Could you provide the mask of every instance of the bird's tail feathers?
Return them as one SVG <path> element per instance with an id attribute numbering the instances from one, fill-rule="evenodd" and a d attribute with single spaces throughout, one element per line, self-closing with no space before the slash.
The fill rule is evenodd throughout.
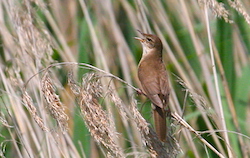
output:
<path id="1" fill-rule="evenodd" d="M 166 142 L 167 127 L 166 120 L 166 110 L 163 108 L 161 108 L 157 106 L 156 105 L 153 111 L 154 118 L 155 128 L 157 134 L 159 138 L 162 142 Z"/>

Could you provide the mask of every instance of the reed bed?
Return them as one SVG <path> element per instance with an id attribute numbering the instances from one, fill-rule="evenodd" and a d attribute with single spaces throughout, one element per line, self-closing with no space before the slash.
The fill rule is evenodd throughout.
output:
<path id="1" fill-rule="evenodd" d="M 129 157 L 192 158 L 209 157 L 232 158 L 239 157 L 248 158 L 250 154 L 250 118 L 250 86 L 249 82 L 250 72 L 250 2 L 246 0 L 223 0 L 219 2 L 215 0 L 181 1 L 167 0 L 163 1 L 137 0 L 132 1 L 120 0 L 115 1 L 105 0 L 49 0 L 9 0 L 0 2 L 0 33 L 1 37 L 0 62 L 0 157 L 40 158 L 79 157 L 89 158 L 114 157 Z M 171 86 L 170 105 L 172 113 L 167 117 L 169 130 L 167 143 L 161 143 L 155 133 L 152 118 L 150 101 L 145 97 L 137 93 L 140 89 L 137 74 L 137 65 L 141 56 L 142 49 L 139 43 L 132 38 L 138 35 L 137 29 L 150 33 L 156 34 L 161 38 L 164 48 L 164 60 L 169 76 Z"/>

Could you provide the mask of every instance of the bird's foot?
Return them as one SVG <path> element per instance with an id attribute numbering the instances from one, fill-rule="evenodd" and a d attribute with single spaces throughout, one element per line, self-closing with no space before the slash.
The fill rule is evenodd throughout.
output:
<path id="1" fill-rule="evenodd" d="M 145 95 L 141 89 L 137 88 L 136 91 L 137 95 Z"/>
<path id="2" fill-rule="evenodd" d="M 167 117 L 171 117 L 171 110 L 172 109 L 168 108 L 166 110 L 166 115 Z"/>

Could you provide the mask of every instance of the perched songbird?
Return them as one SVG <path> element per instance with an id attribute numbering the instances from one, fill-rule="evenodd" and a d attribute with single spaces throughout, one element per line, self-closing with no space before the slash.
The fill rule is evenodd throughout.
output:
<path id="1" fill-rule="evenodd" d="M 144 38 L 134 37 L 141 42 L 143 49 L 143 53 L 138 68 L 138 77 L 141 83 L 142 91 L 151 101 L 153 105 L 153 111 L 155 127 L 156 132 L 158 136 L 161 141 L 166 142 L 167 125 L 166 124 L 166 112 L 168 107 L 170 90 L 168 80 L 167 73 L 162 58 L 162 51 L 163 47 L 161 41 L 156 35 L 143 33 L 139 31 Z"/>

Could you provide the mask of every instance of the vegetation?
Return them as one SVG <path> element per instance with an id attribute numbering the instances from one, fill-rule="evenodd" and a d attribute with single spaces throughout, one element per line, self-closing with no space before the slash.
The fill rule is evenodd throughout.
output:
<path id="1" fill-rule="evenodd" d="M 249 102 L 250 86 L 249 82 L 250 74 L 250 18 L 249 14 L 250 2 L 246 0 L 224 0 L 218 1 L 214 0 L 180 1 L 166 0 L 144 1 L 138 0 L 134 1 L 120 0 L 115 1 L 105 0 L 66 0 L 62 1 L 52 0 L 9 0 L 0 2 L 0 33 L 1 37 L 0 64 L 0 157 L 40 158 L 79 157 L 174 157 L 187 158 L 211 157 L 248 158 L 250 154 L 249 120 L 250 112 Z M 164 59 L 171 83 L 170 107 L 172 112 L 168 119 L 169 135 L 169 141 L 163 145 L 156 137 L 153 126 L 150 103 L 146 97 L 137 94 L 139 83 L 137 76 L 137 65 L 141 57 L 142 47 L 133 37 L 140 36 L 137 29 L 158 35 L 162 40 L 164 47 Z"/>

